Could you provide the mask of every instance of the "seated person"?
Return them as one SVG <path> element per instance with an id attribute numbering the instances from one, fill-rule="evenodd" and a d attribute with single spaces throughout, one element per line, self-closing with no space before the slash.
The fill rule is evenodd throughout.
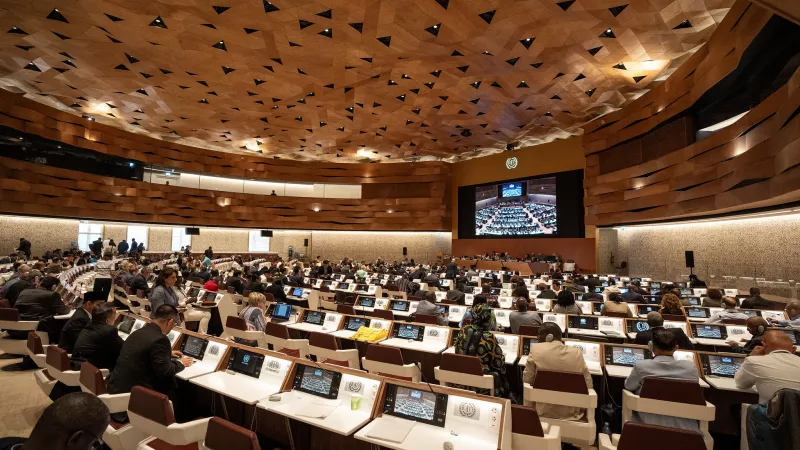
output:
<path id="1" fill-rule="evenodd" d="M 107 302 L 101 302 L 92 309 L 91 321 L 79 334 L 72 351 L 71 362 L 74 370 L 80 370 L 80 363 L 86 361 L 98 368 L 113 370 L 121 351 L 124 342 L 114 325 L 117 315 L 116 310 L 112 304 Z"/>
<path id="2" fill-rule="evenodd" d="M 625 314 L 627 318 L 632 316 L 631 311 L 627 303 L 621 301 L 621 295 L 617 292 L 610 292 L 608 295 L 608 300 L 605 301 L 601 309 L 601 315 L 608 315 L 609 312 L 614 313 L 618 313 Z"/>
<path id="3" fill-rule="evenodd" d="M 621 294 L 622 300 L 623 302 L 632 303 L 644 303 L 643 295 L 645 292 L 641 289 L 639 281 L 633 281 L 628 287 L 628 291 Z"/>
<path id="4" fill-rule="evenodd" d="M 192 305 L 187 305 L 186 296 L 176 287 L 177 277 L 177 271 L 169 266 L 160 271 L 153 290 L 149 299 L 151 304 L 151 319 L 153 318 L 156 310 L 162 305 L 169 305 L 177 308 L 186 308 L 183 314 L 186 321 L 199 321 L 198 333 L 207 334 L 211 315 L 210 311 L 205 311 L 196 308 Z"/>
<path id="5" fill-rule="evenodd" d="M 581 315 L 582 313 L 581 309 L 575 302 L 574 296 L 571 291 L 566 290 L 562 290 L 558 295 L 556 303 L 552 309 L 552 313 L 566 314 Z"/>
<path id="6" fill-rule="evenodd" d="M 265 331 L 266 324 L 269 320 L 265 315 L 267 304 L 266 298 L 263 294 L 256 292 L 251 292 L 246 301 L 247 305 L 240 311 L 239 316 L 246 321 L 248 331 Z M 235 341 L 252 346 L 257 346 L 259 342 L 236 338 Z"/>
<path id="7" fill-rule="evenodd" d="M 70 308 L 64 304 L 59 294 L 53 291 L 59 282 L 57 278 L 53 277 L 46 277 L 38 282 L 37 286 L 25 290 L 21 292 L 14 307 L 19 311 L 21 321 L 40 321 L 58 315 L 64 315 L 70 312 Z"/>
<path id="8" fill-rule="evenodd" d="M 219 288 L 217 280 L 219 273 L 216 269 L 211 271 L 211 278 L 204 283 L 203 289 L 209 292 L 218 292 Z"/>
<path id="9" fill-rule="evenodd" d="M 91 320 L 91 312 L 97 305 L 107 302 L 107 296 L 104 292 L 87 291 L 83 297 L 83 303 L 72 315 L 63 326 L 58 344 L 59 348 L 64 349 L 68 353 L 72 353 L 74 345 L 81 331 L 88 325 Z"/>
<path id="10" fill-rule="evenodd" d="M 542 283 L 542 284 L 537 285 L 537 288 L 540 292 L 537 298 L 546 299 L 557 299 L 557 293 L 550 289 L 547 284 Z"/>
<path id="11" fill-rule="evenodd" d="M 479 305 L 486 304 L 488 308 L 488 300 L 486 296 L 482 294 L 474 295 L 472 307 L 467 310 L 460 323 L 459 322 L 459 327 L 462 328 L 472 320 L 472 309 L 476 308 Z M 496 320 L 493 313 L 491 316 L 491 323 L 489 327 L 489 331 L 496 331 L 497 329 Z M 491 308 L 488 309 L 491 311 Z"/>
<path id="12" fill-rule="evenodd" d="M 285 303 L 288 301 L 287 297 L 283 289 L 283 282 L 280 280 L 278 280 L 269 286 L 265 288 L 264 293 L 269 293 L 273 295 L 275 301 Z"/>
<path id="13" fill-rule="evenodd" d="M 747 320 L 749 316 L 737 310 L 736 309 L 736 301 L 726 296 L 723 300 L 723 311 L 720 311 L 712 315 L 705 323 L 721 323 L 725 320 Z"/>
<path id="14" fill-rule="evenodd" d="M 234 270 L 232 277 L 227 281 L 227 286 L 233 287 L 237 294 L 242 295 L 244 288 L 244 283 L 241 277 L 242 273 L 241 270 Z"/>
<path id="15" fill-rule="evenodd" d="M 461 305 L 465 304 L 465 280 L 462 278 L 457 278 L 455 283 L 455 287 L 447 292 L 446 299 L 448 302 L 452 302 Z"/>
<path id="16" fill-rule="evenodd" d="M 680 299 L 676 295 L 672 293 L 667 293 L 662 296 L 661 303 L 660 311 L 659 312 L 663 315 L 685 315 L 682 306 Z"/>
<path id="17" fill-rule="evenodd" d="M 448 321 L 443 309 L 436 305 L 436 294 L 430 291 L 425 293 L 421 301 L 419 301 L 416 312 L 410 316 L 411 321 L 415 321 L 417 314 L 431 315 L 437 317 L 437 323 L 442 326 L 448 326 Z"/>
<path id="18" fill-rule="evenodd" d="M 762 346 L 762 341 L 764 333 L 766 332 L 769 324 L 763 317 L 755 316 L 753 317 L 749 317 L 746 321 L 747 330 L 751 334 L 752 338 L 743 345 L 745 346 L 740 345 L 745 341 L 744 339 L 738 340 L 734 339 L 729 336 L 728 343 L 730 344 L 733 351 L 740 351 L 749 354 L 757 347 Z"/>
<path id="19" fill-rule="evenodd" d="M 640 360 L 636 362 L 631 373 L 627 378 L 624 385 L 625 389 L 638 395 L 646 377 L 653 377 L 680 380 L 685 380 L 699 383 L 698 371 L 694 361 L 680 360 L 675 360 L 673 354 L 678 348 L 674 334 L 666 329 L 658 328 L 653 332 L 652 345 L 654 358 L 650 360 Z M 698 420 L 687 419 L 642 412 L 634 412 L 631 420 L 642 423 L 700 432 Z"/>
<path id="20" fill-rule="evenodd" d="M 764 333 L 762 340 L 763 345 L 755 348 L 747 358 L 736 373 L 734 378 L 736 385 L 739 389 L 751 389 L 754 385 L 758 392 L 760 406 L 765 406 L 777 391 L 784 388 L 796 390 L 800 390 L 800 357 L 795 354 L 796 349 L 788 335 L 778 330 L 769 330 Z"/>
<path id="21" fill-rule="evenodd" d="M 793 301 L 788 303 L 785 310 L 788 320 L 770 320 L 769 322 L 772 326 L 787 327 L 792 328 L 796 330 L 800 330 L 800 301 Z"/>
<path id="22" fill-rule="evenodd" d="M 640 345 L 647 345 L 652 339 L 654 330 L 659 329 L 665 329 L 663 325 L 664 321 L 662 315 L 658 312 L 653 311 L 647 314 L 647 321 L 649 328 L 647 331 L 641 331 L 637 333 L 634 343 Z M 666 328 L 675 335 L 676 343 L 681 350 L 693 350 L 694 347 L 691 341 L 682 328 Z"/>
<path id="23" fill-rule="evenodd" d="M 495 397 L 507 397 L 510 391 L 509 383 L 506 377 L 506 366 L 503 351 L 497 341 L 495 335 L 491 333 L 491 327 L 494 323 L 494 316 L 490 308 L 484 303 L 471 307 L 471 324 L 463 327 L 455 342 L 455 353 L 472 356 L 477 356 L 481 362 L 484 374 L 494 376 Z M 489 392 L 481 392 L 479 388 L 477 392 L 485 394 Z"/>
<path id="24" fill-rule="evenodd" d="M 583 375 L 588 389 L 592 389 L 592 379 L 580 349 L 565 345 L 562 340 L 562 332 L 559 326 L 551 322 L 541 324 L 538 337 L 539 343 L 531 345 L 527 363 L 522 377 L 525 384 L 533 384 L 538 370 L 579 373 Z M 536 403 L 536 410 L 540 417 L 556 419 L 577 421 L 583 419 L 586 413 L 585 408 L 581 408 L 543 403 Z"/>
<path id="25" fill-rule="evenodd" d="M 511 333 L 515 334 L 519 334 L 520 327 L 523 325 L 530 326 L 541 326 L 542 320 L 538 313 L 534 309 L 534 311 L 529 310 L 529 304 L 526 298 L 522 297 L 517 297 L 515 303 L 516 310 L 510 313 L 509 318 Z"/>
<path id="26" fill-rule="evenodd" d="M 756 287 L 751 287 L 749 291 L 750 296 L 742 301 L 741 307 L 745 309 L 768 309 L 771 305 L 771 303 L 760 295 L 760 289 Z"/>
<path id="27" fill-rule="evenodd" d="M 139 289 L 145 293 L 145 297 L 149 297 L 151 290 L 146 279 L 152 274 L 152 270 L 149 266 L 145 266 L 141 268 L 139 273 L 132 278 L 130 285 L 131 292 L 136 296 Z"/>
<path id="28" fill-rule="evenodd" d="M 704 307 L 723 307 L 723 297 L 722 292 L 718 289 L 711 288 L 707 290 L 707 297 L 703 298 L 701 306 Z"/>

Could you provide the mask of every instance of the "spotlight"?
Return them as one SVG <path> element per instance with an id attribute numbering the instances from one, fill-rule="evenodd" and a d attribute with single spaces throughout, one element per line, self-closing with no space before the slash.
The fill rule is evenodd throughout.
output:
<path id="1" fill-rule="evenodd" d="M 471 131 L 469 129 L 465 129 L 461 132 L 461 136 L 466 137 L 472 136 L 471 135 Z"/>

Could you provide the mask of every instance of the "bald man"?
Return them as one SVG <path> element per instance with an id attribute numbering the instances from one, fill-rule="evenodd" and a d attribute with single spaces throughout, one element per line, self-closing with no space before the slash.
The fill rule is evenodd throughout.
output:
<path id="1" fill-rule="evenodd" d="M 800 356 L 795 355 L 795 349 L 789 336 L 779 330 L 770 330 L 764 333 L 762 340 L 763 345 L 756 347 L 735 374 L 735 382 L 737 387 L 741 389 L 749 389 L 755 385 L 759 395 L 759 402 L 763 404 L 769 401 L 777 390 L 785 388 L 800 390 Z"/>
<path id="2" fill-rule="evenodd" d="M 752 337 L 740 350 L 745 353 L 749 354 L 757 347 L 762 345 L 763 336 L 770 324 L 762 317 L 758 316 L 754 316 L 747 319 L 746 322 L 747 329 Z M 727 342 L 733 347 L 731 348 L 736 349 L 740 347 L 742 342 L 745 342 L 744 339 L 738 340 L 732 339 Z"/>
<path id="3" fill-rule="evenodd" d="M 800 331 L 800 301 L 793 301 L 786 305 L 785 311 L 789 319 L 785 321 L 775 320 L 770 320 L 770 323 L 775 326 L 786 327 L 790 327 Z"/>

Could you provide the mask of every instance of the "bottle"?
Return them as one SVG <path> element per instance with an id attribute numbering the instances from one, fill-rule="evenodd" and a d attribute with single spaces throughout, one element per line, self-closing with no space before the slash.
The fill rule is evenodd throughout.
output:
<path id="1" fill-rule="evenodd" d="M 610 427 L 609 422 L 605 422 L 602 428 L 602 433 L 608 435 L 610 438 L 612 434 Z"/>

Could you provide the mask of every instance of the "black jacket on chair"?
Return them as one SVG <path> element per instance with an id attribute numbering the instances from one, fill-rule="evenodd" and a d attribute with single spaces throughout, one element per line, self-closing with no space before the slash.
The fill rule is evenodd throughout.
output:
<path id="1" fill-rule="evenodd" d="M 109 394 L 128 393 L 135 386 L 141 386 L 174 397 L 175 383 L 174 376 L 185 368 L 180 362 L 171 358 L 172 348 L 169 340 L 155 323 L 149 323 L 138 330 L 129 335 L 123 345 L 117 362 L 109 377 L 108 390 Z"/>
<path id="2" fill-rule="evenodd" d="M 71 361 L 74 369 L 79 370 L 80 363 L 86 361 L 98 368 L 113 370 L 119 357 L 124 342 L 115 327 L 104 323 L 98 323 L 90 322 L 80 333 L 73 347 Z"/>
<path id="3" fill-rule="evenodd" d="M 88 313 L 81 307 L 77 309 L 66 323 L 62 329 L 58 344 L 59 348 L 63 349 L 69 353 L 73 353 L 73 348 L 78 337 L 82 330 L 90 323 L 91 319 Z"/>

